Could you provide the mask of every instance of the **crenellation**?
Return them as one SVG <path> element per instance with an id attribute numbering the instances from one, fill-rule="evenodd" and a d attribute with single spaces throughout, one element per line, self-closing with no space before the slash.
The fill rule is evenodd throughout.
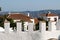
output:
<path id="1" fill-rule="evenodd" d="M 8 22 L 6 19 L 4 23 L 4 29 L 5 29 L 5 33 L 4 34 L 6 36 L 7 32 L 10 38 L 12 38 L 14 40 L 15 38 L 18 40 L 21 39 L 21 40 L 37 40 L 38 39 L 38 40 L 49 40 L 53 38 L 53 39 L 59 39 L 60 38 L 60 30 L 57 30 L 59 27 L 57 27 L 56 23 L 58 22 L 58 16 L 56 17 L 54 16 L 53 17 L 49 15 L 50 18 L 49 19 L 51 18 L 52 20 L 39 21 L 39 30 L 36 31 L 34 30 L 35 24 L 33 22 L 24 22 L 24 24 L 22 25 L 22 22 L 19 21 L 19 22 L 16 22 L 16 28 L 17 28 L 16 32 L 13 30 L 12 32 L 10 31 L 10 22 Z M 54 20 L 56 18 L 57 20 Z M 48 26 L 45 25 L 48 24 Z M 47 21 L 48 23 L 45 22 Z M 46 17 L 48 19 L 48 17 Z M 48 28 L 48 30 L 46 30 Z M 11 37 L 11 36 L 13 36 L 13 37 Z M 24 28 L 21 28 L 24 27 Z M 9 37 L 8 40 L 9 40 Z M 22 29 L 24 29 L 22 30 Z M 12 35 L 10 36 L 10 35 Z M 51 13 L 50 13 L 51 14 Z M 54 18 L 54 19 L 53 19 Z M 11 32 L 11 33 L 10 32 Z M 14 35 L 14 36 L 13 35 Z"/>

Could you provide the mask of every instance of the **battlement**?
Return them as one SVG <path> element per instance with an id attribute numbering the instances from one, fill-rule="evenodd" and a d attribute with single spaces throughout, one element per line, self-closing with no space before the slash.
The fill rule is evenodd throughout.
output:
<path id="1" fill-rule="evenodd" d="M 28 30 L 26 31 L 22 31 L 22 22 L 16 22 L 17 30 L 15 31 L 16 30 L 11 31 L 9 30 L 10 26 L 10 22 L 6 22 L 8 21 L 4 22 L 4 31 L 2 32 L 0 32 L 0 36 L 1 40 L 3 39 L 3 40 L 7 39 L 5 40 L 47 40 L 51 38 L 54 38 L 59 39 L 60 37 L 60 30 L 57 30 L 56 27 L 55 23 L 57 22 L 51 22 L 51 21 L 47 23 L 49 24 L 48 31 L 46 29 L 46 22 L 44 21 L 40 21 L 39 24 L 39 30 L 38 31 L 34 31 L 33 28 L 35 27 L 33 23 L 32 22 L 28 22 L 28 27 L 27 25 Z M 6 37 L 6 35 L 7 35 L 7 36 Z"/>

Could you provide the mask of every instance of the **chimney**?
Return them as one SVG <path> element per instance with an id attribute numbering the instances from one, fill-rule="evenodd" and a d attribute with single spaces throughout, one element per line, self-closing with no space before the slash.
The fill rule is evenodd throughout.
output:
<path id="1" fill-rule="evenodd" d="M 28 14 L 28 18 L 30 16 L 29 12 Z"/>
<path id="2" fill-rule="evenodd" d="M 52 13 L 50 12 L 49 10 L 48 14 Z"/>

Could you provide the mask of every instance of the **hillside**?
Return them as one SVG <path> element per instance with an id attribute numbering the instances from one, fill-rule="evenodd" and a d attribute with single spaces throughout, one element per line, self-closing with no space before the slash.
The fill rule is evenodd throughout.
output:
<path id="1" fill-rule="evenodd" d="M 48 13 L 50 11 L 53 13 L 55 13 L 59 15 L 60 17 L 60 10 L 41 10 L 39 11 L 23 11 L 22 14 L 23 12 L 26 16 L 29 12 L 30 13 L 30 17 L 35 18 L 35 17 L 39 17 L 40 15 L 40 14 L 44 13 Z M 8 12 L 0 12 L 0 15 L 4 15 L 9 13 Z M 21 12 L 16 12 L 19 13 Z"/>

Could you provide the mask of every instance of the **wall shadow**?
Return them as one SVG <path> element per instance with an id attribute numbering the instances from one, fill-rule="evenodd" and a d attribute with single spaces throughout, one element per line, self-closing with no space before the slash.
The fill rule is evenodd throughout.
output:
<path id="1" fill-rule="evenodd" d="M 58 40 L 60 40 L 60 36 L 59 34 Z"/>

